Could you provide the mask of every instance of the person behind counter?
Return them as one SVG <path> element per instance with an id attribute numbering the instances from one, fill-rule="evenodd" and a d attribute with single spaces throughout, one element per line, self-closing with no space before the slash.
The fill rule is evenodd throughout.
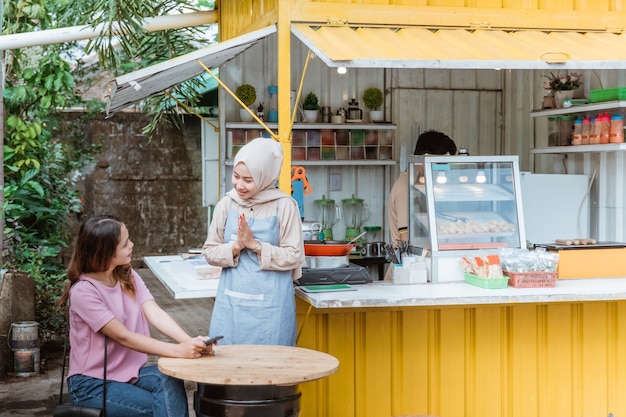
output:
<path id="1" fill-rule="evenodd" d="M 296 337 L 296 323 L 293 281 L 300 278 L 305 257 L 301 221 L 296 201 L 276 187 L 283 157 L 281 145 L 273 139 L 258 138 L 243 146 L 235 156 L 232 179 L 233 188 L 216 205 L 206 241 L 202 252 L 209 263 L 223 268 L 209 327 L 210 336 L 224 335 L 219 344 L 268 344 L 294 346 Z"/>
<path id="2" fill-rule="evenodd" d="M 69 302 L 70 350 L 69 369 L 67 382 L 70 400 L 73 405 L 101 408 L 103 399 L 103 366 L 104 346 L 107 342 L 107 370 L 106 415 L 110 417 L 131 415 L 138 416 L 180 417 L 189 415 L 187 397 L 183 381 L 161 373 L 156 365 L 146 366 L 147 354 L 181 358 L 198 358 L 203 354 L 213 354 L 212 346 L 205 346 L 202 336 L 191 338 L 156 302 L 138 273 L 131 268 L 132 243 L 126 225 L 113 216 L 100 215 L 89 218 L 81 225 L 67 272 L 68 282 L 58 304 Z M 148 323 L 177 342 L 171 343 L 151 338 Z"/>
<path id="3" fill-rule="evenodd" d="M 406 170 L 401 173 L 394 183 L 390 192 L 388 203 L 388 219 L 391 242 L 395 248 L 399 246 L 401 242 L 408 240 L 409 205 L 408 200 L 408 173 Z M 435 130 L 429 130 L 419 135 L 413 155 L 423 155 L 427 154 L 440 155 L 455 155 L 457 151 L 456 145 L 452 139 L 443 133 Z M 385 280 L 391 280 L 391 267 L 389 267 L 385 275 Z"/>

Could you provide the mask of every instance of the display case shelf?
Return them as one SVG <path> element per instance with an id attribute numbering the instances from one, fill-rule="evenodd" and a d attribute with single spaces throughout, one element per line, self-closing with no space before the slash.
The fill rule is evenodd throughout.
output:
<path id="1" fill-rule="evenodd" d="M 511 192 L 498 185 L 486 184 L 457 184 L 453 185 L 443 186 L 434 185 L 434 193 L 436 200 L 441 202 L 446 201 L 452 202 L 457 201 L 474 201 L 478 199 L 482 200 L 503 201 L 512 200 L 516 197 Z M 419 186 L 415 188 L 424 195 L 426 191 L 424 186 Z"/>

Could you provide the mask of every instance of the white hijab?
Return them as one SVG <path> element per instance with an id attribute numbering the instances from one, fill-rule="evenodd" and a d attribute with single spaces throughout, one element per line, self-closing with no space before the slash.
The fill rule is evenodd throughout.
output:
<path id="1" fill-rule="evenodd" d="M 244 163 L 247 167 L 259 191 L 256 195 L 246 200 L 241 199 L 234 188 L 229 191 L 227 195 L 243 207 L 250 207 L 260 203 L 263 203 L 281 198 L 290 197 L 275 186 L 282 167 L 283 157 L 282 146 L 276 141 L 272 139 L 258 138 L 253 140 L 241 148 L 237 153 L 234 160 L 234 168 L 240 163 Z"/>

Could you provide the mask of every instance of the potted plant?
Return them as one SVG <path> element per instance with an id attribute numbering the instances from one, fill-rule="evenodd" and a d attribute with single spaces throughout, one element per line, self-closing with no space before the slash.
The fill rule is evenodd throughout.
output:
<path id="1" fill-rule="evenodd" d="M 243 84 L 236 88 L 235 94 L 242 102 L 246 107 L 250 107 L 256 100 L 256 91 L 255 87 L 249 84 Z M 240 108 L 240 117 L 241 121 L 248 122 L 253 120 L 252 116 L 248 110 L 244 108 Z"/>
<path id="2" fill-rule="evenodd" d="M 375 87 L 372 87 L 365 90 L 363 94 L 363 101 L 365 105 L 370 111 L 369 113 L 371 122 L 376 122 L 384 120 L 384 112 L 377 109 L 384 103 L 384 98 L 383 94 L 381 90 Z"/>
<path id="3" fill-rule="evenodd" d="M 547 76 L 545 76 L 544 85 L 544 89 L 549 90 L 551 95 L 554 96 L 555 104 L 557 108 L 562 108 L 563 100 L 574 98 L 574 93 L 576 89 L 582 85 L 582 75 L 577 73 L 559 73 L 555 74 L 552 72 Z"/>
<path id="4" fill-rule="evenodd" d="M 304 113 L 305 118 L 307 122 L 312 123 L 316 122 L 318 113 L 320 107 L 317 96 L 314 92 L 309 92 L 303 101 L 302 106 Z"/>

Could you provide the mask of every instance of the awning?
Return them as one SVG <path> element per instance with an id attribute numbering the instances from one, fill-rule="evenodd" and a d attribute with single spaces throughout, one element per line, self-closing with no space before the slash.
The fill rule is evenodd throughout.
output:
<path id="1" fill-rule="evenodd" d="M 119 77 L 113 81 L 106 114 L 114 113 L 152 95 L 205 73 L 204 69 L 198 61 L 202 62 L 207 68 L 212 69 L 220 66 L 229 60 L 235 57 L 262 39 L 276 31 L 276 25 L 267 27 L 193 52 Z"/>
<path id="2" fill-rule="evenodd" d="M 571 69 L 626 69 L 626 33 L 558 31 L 549 32 L 526 30 L 509 31 L 482 29 L 433 29 L 423 28 L 324 26 L 303 24 L 292 24 L 292 33 L 330 67 L 387 68 L 483 69 L 543 69 L 548 70 Z"/>

